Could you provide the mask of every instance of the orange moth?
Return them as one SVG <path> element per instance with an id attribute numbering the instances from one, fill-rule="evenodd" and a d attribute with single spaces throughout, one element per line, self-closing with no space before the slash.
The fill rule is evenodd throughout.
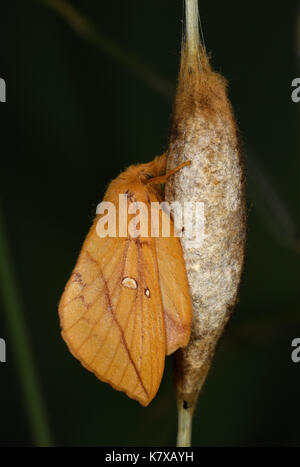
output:
<path id="1" fill-rule="evenodd" d="M 76 265 L 66 286 L 59 305 L 59 312 L 62 335 L 71 352 L 86 368 L 94 373 L 100 380 L 108 383 L 117 390 L 123 391 L 130 397 L 147 406 L 157 393 L 161 381 L 164 368 L 165 356 L 188 344 L 190 336 L 192 316 L 192 306 L 180 239 L 174 235 L 174 226 L 172 218 L 170 224 L 171 231 L 169 237 L 162 236 L 161 221 L 166 214 L 161 209 L 159 212 L 160 220 L 159 231 L 152 233 L 151 203 L 157 203 L 163 200 L 162 186 L 172 174 L 191 163 L 186 162 L 166 174 L 166 154 L 149 163 L 131 166 L 112 181 L 107 190 L 103 201 L 112 203 L 116 209 L 112 220 L 116 220 L 116 236 L 99 236 L 97 227 L 106 214 L 98 214 L 85 240 Z M 124 235 L 124 221 L 127 228 L 133 219 L 130 209 L 142 201 L 147 209 L 139 212 L 140 220 L 148 216 L 147 230 L 137 235 L 131 235 L 130 230 Z M 120 205 L 120 194 L 126 195 L 126 201 L 129 215 L 125 218 Z"/>

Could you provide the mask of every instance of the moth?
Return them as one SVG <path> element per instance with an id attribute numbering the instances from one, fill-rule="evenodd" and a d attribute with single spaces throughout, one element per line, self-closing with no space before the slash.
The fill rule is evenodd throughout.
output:
<path id="1" fill-rule="evenodd" d="M 97 232 L 97 224 L 104 214 L 98 214 L 83 244 L 79 257 L 59 303 L 59 312 L 62 335 L 71 353 L 80 361 L 82 365 L 95 374 L 101 381 L 109 383 L 113 388 L 124 392 L 144 406 L 148 405 L 157 393 L 162 378 L 166 356 L 187 345 L 190 335 L 192 316 L 192 307 L 184 260 L 180 240 L 174 233 L 174 224 L 171 217 L 171 232 L 169 237 L 163 237 L 160 229 L 156 236 L 151 235 L 150 227 L 151 223 L 151 203 L 163 201 L 163 185 L 170 176 L 191 163 L 187 161 L 166 174 L 166 154 L 148 163 L 131 166 L 110 183 L 103 200 L 111 202 L 116 208 L 117 232 L 116 236 L 100 237 Z M 148 223 L 149 235 L 135 235 L 120 236 L 120 224 L 123 219 L 120 211 L 119 194 L 126 194 L 128 209 L 138 202 L 143 202 L 147 208 L 143 215 L 147 215 L 150 219 Z M 160 219 L 166 214 L 161 210 Z M 128 224 L 133 216 L 128 216 Z"/>

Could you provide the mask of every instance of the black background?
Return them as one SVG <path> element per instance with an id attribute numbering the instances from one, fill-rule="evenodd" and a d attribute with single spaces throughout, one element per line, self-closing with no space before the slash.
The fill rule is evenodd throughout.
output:
<path id="1" fill-rule="evenodd" d="M 130 63 L 125 66 L 101 37 L 93 43 L 79 35 L 61 15 L 50 9 L 41 1 L 2 1 L 0 8 L 0 77 L 6 79 L 7 103 L 0 103 L 1 127 L 1 252 L 8 250 L 13 269 L 13 277 L 3 261 L 1 281 L 2 301 L 0 320 L 0 336 L 7 341 L 7 363 L 0 363 L 0 444 L 6 446 L 48 444 L 74 446 L 174 446 L 176 434 L 176 405 L 172 377 L 172 359 L 168 357 L 166 371 L 158 395 L 147 409 L 100 382 L 71 356 L 60 336 L 57 308 L 58 301 L 94 215 L 95 209 L 111 179 L 130 163 L 148 161 L 166 149 L 172 104 L 172 100 L 149 82 L 150 71 L 143 76 Z M 206 46 L 214 68 L 229 80 L 229 91 L 244 142 L 248 177 L 248 230 L 247 257 L 238 306 L 222 340 L 195 414 L 193 440 L 194 446 L 300 445 L 299 404 L 300 366 L 291 361 L 291 340 L 300 336 L 299 293 L 299 243 L 296 239 L 299 223 L 299 105 L 291 101 L 291 81 L 300 74 L 297 42 L 298 2 L 228 2 L 199 1 Z M 77 0 L 71 3 L 94 23 L 95 29 L 115 43 L 125 54 L 135 56 L 134 63 L 143 65 L 169 82 L 168 92 L 171 96 L 177 80 L 182 24 L 182 0 L 118 0 L 107 2 Z M 22 368 L 22 349 L 17 350 L 20 340 L 11 323 L 11 310 L 5 298 L 14 278 L 13 296 L 19 302 L 38 379 L 46 420 L 51 438 L 34 432 L 32 421 L 32 404 L 28 410 L 18 360 Z"/>

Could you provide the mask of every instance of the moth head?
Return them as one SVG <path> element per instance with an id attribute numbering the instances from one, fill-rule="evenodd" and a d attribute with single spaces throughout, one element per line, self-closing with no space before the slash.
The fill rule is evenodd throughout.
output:
<path id="1" fill-rule="evenodd" d="M 166 162 L 166 155 L 164 155 L 157 157 L 152 161 L 145 164 L 131 165 L 115 179 L 110 184 L 104 198 L 106 200 L 110 200 L 120 193 L 124 193 L 129 192 L 137 194 L 139 199 L 141 200 L 145 197 L 146 201 L 148 198 L 150 193 L 159 198 L 162 196 L 163 188 L 162 182 L 158 178 L 165 174 Z"/>
<path id="2" fill-rule="evenodd" d="M 159 177 L 165 173 L 166 162 L 166 158 L 165 154 L 162 156 L 158 156 L 152 161 L 148 163 L 129 166 L 123 173 L 121 173 L 117 179 L 119 182 L 134 183 L 145 185 L 153 178 Z"/>

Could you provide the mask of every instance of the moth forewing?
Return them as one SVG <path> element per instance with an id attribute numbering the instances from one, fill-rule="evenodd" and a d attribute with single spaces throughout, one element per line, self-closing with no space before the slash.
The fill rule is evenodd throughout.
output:
<path id="1" fill-rule="evenodd" d="M 165 355 L 173 352 L 186 344 L 189 339 L 192 313 L 185 268 L 180 242 L 174 235 L 174 227 L 171 219 L 171 236 L 162 238 L 160 226 L 157 238 L 152 236 L 151 202 L 159 203 L 162 199 L 161 187 L 144 183 L 148 176 L 161 177 L 165 164 L 165 157 L 157 158 L 151 163 L 130 167 L 111 183 L 104 198 L 106 203 L 112 203 L 115 207 L 115 212 L 107 212 L 99 207 L 98 214 L 84 243 L 76 265 L 67 284 L 59 305 L 59 311 L 63 337 L 73 355 L 102 381 L 106 382 L 116 389 L 122 391 L 146 407 L 156 394 L 163 374 Z M 103 216 L 107 216 L 106 224 L 112 219 L 116 221 L 116 237 L 109 236 L 106 231 Z M 124 215 L 128 226 L 135 216 L 139 216 L 132 229 L 128 229 L 126 236 L 120 235 L 124 230 Z M 120 207 L 123 200 L 121 196 L 126 195 L 126 212 Z M 142 203 L 145 207 L 141 209 L 138 203 Z"/>

